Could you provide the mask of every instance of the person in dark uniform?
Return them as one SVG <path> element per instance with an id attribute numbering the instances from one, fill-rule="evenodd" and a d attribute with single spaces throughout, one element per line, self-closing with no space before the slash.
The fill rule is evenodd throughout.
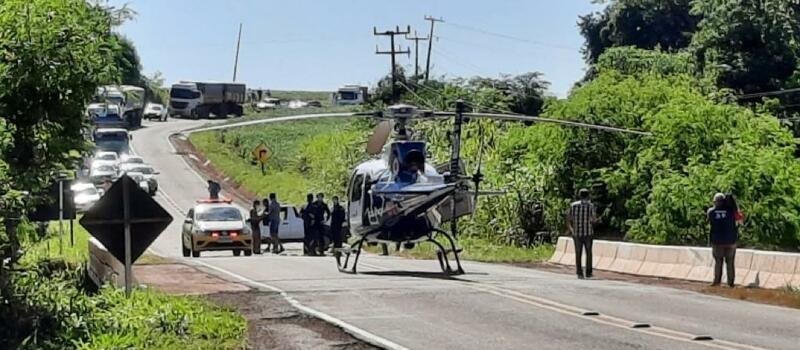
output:
<path id="1" fill-rule="evenodd" d="M 219 194 L 221 191 L 221 187 L 218 183 L 214 181 L 209 179 L 208 181 L 207 179 L 208 186 L 209 198 L 212 199 L 219 199 Z"/>
<path id="2" fill-rule="evenodd" d="M 319 255 L 323 255 L 327 248 L 325 245 L 324 236 L 324 223 L 330 219 L 331 212 L 329 207 L 324 201 L 324 194 L 318 193 L 315 201 L 312 206 L 313 217 L 312 224 L 312 228 L 314 244 L 313 245 Z"/>
<path id="3" fill-rule="evenodd" d="M 738 238 L 738 229 L 736 225 L 736 217 L 738 210 L 735 206 L 730 204 L 730 202 L 723 193 L 716 193 L 713 199 L 715 205 L 707 210 L 707 219 L 710 224 L 710 241 L 712 248 L 712 254 L 715 262 L 714 269 L 714 279 L 711 286 L 716 286 L 720 285 L 723 271 L 723 261 L 726 266 L 727 283 L 730 287 L 734 287 L 735 275 L 735 264 L 734 262 Z"/>
<path id="4" fill-rule="evenodd" d="M 307 201 L 301 208 L 300 214 L 303 221 L 304 237 L 304 255 L 314 255 L 314 251 L 311 248 L 313 242 L 312 231 L 311 229 L 313 220 L 313 204 L 314 198 L 313 194 L 307 194 Z"/>
<path id="5" fill-rule="evenodd" d="M 261 242 L 260 223 L 262 219 L 262 213 L 259 207 L 261 202 L 258 200 L 254 200 L 251 209 L 249 213 L 249 222 L 251 227 L 252 235 L 252 249 L 254 254 L 261 254 Z"/>
<path id="6" fill-rule="evenodd" d="M 345 209 L 340 205 L 338 196 L 333 196 L 333 206 L 331 211 L 331 215 L 330 232 L 333 240 L 334 248 L 341 248 L 343 239 L 342 227 L 346 216 Z"/>

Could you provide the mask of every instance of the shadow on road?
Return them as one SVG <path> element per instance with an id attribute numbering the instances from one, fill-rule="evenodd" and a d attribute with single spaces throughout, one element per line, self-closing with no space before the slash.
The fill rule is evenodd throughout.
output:
<path id="1" fill-rule="evenodd" d="M 441 272 L 408 271 L 368 271 L 364 272 L 359 272 L 359 274 L 364 275 L 384 276 L 405 277 L 409 277 L 429 279 L 449 280 L 462 282 L 475 283 L 477 282 L 475 281 L 464 279 L 457 276 L 447 275 Z M 486 275 L 486 273 L 468 273 L 465 275 Z"/>

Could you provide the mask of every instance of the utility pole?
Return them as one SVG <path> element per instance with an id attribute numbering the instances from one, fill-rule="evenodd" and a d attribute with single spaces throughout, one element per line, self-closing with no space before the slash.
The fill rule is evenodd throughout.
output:
<path id="1" fill-rule="evenodd" d="M 236 82 L 237 76 L 238 67 L 239 55 L 241 39 L 242 31 L 242 23 L 240 23 L 237 42 L 235 58 L 235 61 L 233 73 L 233 82 Z"/>
<path id="2" fill-rule="evenodd" d="M 397 89 L 396 85 L 397 81 L 396 74 L 396 64 L 395 55 L 402 54 L 410 55 L 410 51 L 408 48 L 405 50 L 401 50 L 395 47 L 395 36 L 400 35 L 406 35 L 410 33 L 410 27 L 409 25 L 405 31 L 400 30 L 399 26 L 396 26 L 395 30 L 390 30 L 379 33 L 375 27 L 373 29 L 374 35 L 377 36 L 381 35 L 390 37 L 391 51 L 380 51 L 376 46 L 376 54 L 383 55 L 391 55 L 391 68 L 392 90 L 392 98 L 393 102 L 396 102 L 397 96 Z"/>
<path id="3" fill-rule="evenodd" d="M 418 36 L 415 30 L 414 37 L 409 37 L 407 34 L 405 39 L 410 40 L 415 42 L 415 76 L 418 77 L 419 75 L 419 41 L 426 41 L 430 39 L 427 37 L 418 37 Z"/>
<path id="4" fill-rule="evenodd" d="M 430 69 L 431 55 L 433 38 L 434 30 L 434 26 L 435 22 L 444 22 L 443 18 L 435 18 L 431 16 L 425 16 L 425 20 L 430 21 L 431 23 L 429 36 L 427 58 L 425 76 L 425 82 L 427 82 L 429 78 Z"/>

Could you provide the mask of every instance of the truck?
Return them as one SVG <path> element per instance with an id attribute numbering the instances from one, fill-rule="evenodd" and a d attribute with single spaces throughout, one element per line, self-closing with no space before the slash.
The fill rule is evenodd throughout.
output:
<path id="1" fill-rule="evenodd" d="M 192 119 L 209 118 L 212 114 L 217 117 L 224 118 L 231 114 L 238 117 L 244 114 L 243 105 L 246 99 L 247 91 L 245 84 L 237 83 L 211 82 L 198 82 L 182 81 L 171 86 L 168 112 L 170 116 L 188 117 Z"/>
<path id="2" fill-rule="evenodd" d="M 344 105 L 359 105 L 365 103 L 368 98 L 368 88 L 364 86 L 354 85 L 346 85 L 331 94 L 331 102 L 333 106 Z"/>
<path id="3" fill-rule="evenodd" d="M 117 86 L 111 85 L 106 85 L 98 88 L 94 99 L 96 103 L 90 105 L 89 112 L 91 118 L 91 112 L 98 110 L 100 105 L 104 106 L 108 111 L 113 111 L 117 113 L 111 113 L 104 119 L 97 119 L 95 125 L 106 127 L 125 127 L 131 129 L 140 127 L 146 95 L 145 89 L 140 87 L 128 85 Z M 121 125 L 116 125 L 111 117 L 122 119 Z M 114 105 L 118 108 L 109 108 Z"/>

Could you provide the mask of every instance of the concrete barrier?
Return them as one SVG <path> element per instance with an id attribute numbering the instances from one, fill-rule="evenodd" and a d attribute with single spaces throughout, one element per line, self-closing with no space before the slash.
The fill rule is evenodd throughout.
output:
<path id="1" fill-rule="evenodd" d="M 604 270 L 608 270 L 611 266 L 615 259 L 617 254 L 617 246 L 616 242 L 602 241 L 599 240 L 593 243 L 593 266 L 598 269 Z"/>
<path id="2" fill-rule="evenodd" d="M 792 282 L 795 276 L 795 272 L 798 262 L 798 258 L 796 254 L 780 253 L 769 253 L 773 256 L 772 263 L 769 269 L 769 277 L 766 279 L 761 287 L 773 289 L 778 288 L 782 288 L 791 285 Z"/>
<path id="3" fill-rule="evenodd" d="M 631 274 L 706 282 L 713 280 L 714 261 L 711 248 L 701 247 L 661 246 L 599 240 L 594 240 L 593 265 L 596 269 Z M 800 287 L 800 253 L 790 253 L 737 249 L 735 264 L 736 275 L 735 284 L 740 285 L 769 288 L 782 288 L 788 286 Z M 570 237 L 560 237 L 557 244 L 556 251 L 550 262 L 573 266 L 575 262 L 574 245 Z M 727 279 L 723 270 L 723 282 Z"/>
<path id="4" fill-rule="evenodd" d="M 565 253 L 567 244 L 572 244 L 572 241 L 565 237 L 559 237 L 556 245 L 554 253 L 551 257 L 549 261 L 552 263 L 560 263 L 562 258 Z"/>
<path id="5" fill-rule="evenodd" d="M 103 245 L 93 237 L 88 241 L 89 255 L 89 263 L 87 267 L 87 271 L 89 276 L 98 287 L 108 283 L 118 287 L 124 287 L 125 277 L 125 272 L 124 265 L 111 255 Z"/>
<path id="6" fill-rule="evenodd" d="M 566 237 L 562 237 L 566 243 L 565 247 L 565 251 L 561 258 L 559 263 L 563 265 L 570 265 L 575 266 L 575 250 L 574 243 L 571 238 Z"/>

